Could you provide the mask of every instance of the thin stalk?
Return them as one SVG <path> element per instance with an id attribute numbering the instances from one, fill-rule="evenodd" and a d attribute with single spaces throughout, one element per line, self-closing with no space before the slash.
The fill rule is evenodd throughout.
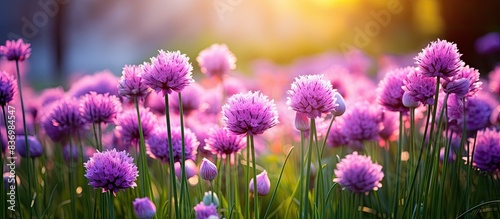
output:
<path id="1" fill-rule="evenodd" d="M 306 183 L 305 187 L 304 196 L 304 200 L 303 198 L 304 203 L 300 203 L 306 205 L 304 209 L 304 213 L 305 217 L 307 217 L 309 209 L 309 200 L 308 193 L 310 182 L 309 178 L 311 169 L 312 157 L 313 138 L 314 138 L 313 132 L 315 129 L 315 119 L 311 118 L 310 121 L 310 138 L 308 151 L 307 158 L 306 168 L 305 183 Z"/>
<path id="2" fill-rule="evenodd" d="M 394 194 L 393 206 L 394 218 L 398 218 L 399 187 L 400 186 L 401 178 L 400 173 L 401 175 L 401 157 L 403 144 L 402 144 L 404 132 L 403 114 L 401 111 L 399 114 L 399 138 L 397 146 L 396 163 L 396 177 L 397 175 L 396 183 L 395 196 Z M 410 120 L 410 122 L 414 122 L 411 119 Z"/>
<path id="3" fill-rule="evenodd" d="M 313 130 L 316 151 L 317 155 L 318 162 L 318 166 L 316 169 L 317 175 L 316 182 L 315 197 L 315 201 L 314 205 L 316 206 L 317 212 L 321 212 L 322 208 L 321 204 L 323 203 L 324 194 L 323 187 L 323 176 L 322 172 L 323 168 L 322 162 L 321 160 L 322 158 L 320 150 L 318 146 L 318 140 L 316 128 L 314 125 L 314 132 Z M 327 137 L 325 135 L 325 141 Z M 332 120 L 331 125 L 333 121 L 334 120 Z M 322 147 L 321 152 L 323 149 Z M 321 202 L 320 200 L 321 197 Z"/>
<path id="4" fill-rule="evenodd" d="M 290 155 L 294 148 L 292 147 L 289 151 L 286 157 L 282 167 L 281 170 L 278 180 L 276 184 L 276 186 L 272 194 L 271 198 L 267 207 L 263 218 L 265 219 L 268 213 L 273 201 L 280 184 L 281 179 L 287 162 Z"/>
<path id="5" fill-rule="evenodd" d="M 410 186 L 408 194 L 407 199 L 413 196 L 412 195 L 412 194 L 415 183 L 416 178 L 418 174 L 418 171 L 421 165 L 420 164 L 422 158 L 427 132 L 429 127 L 431 110 L 431 106 L 428 106 L 427 112 L 426 121 L 424 132 L 423 140 L 421 144 L 419 155 L 417 162 L 420 165 L 417 165 L 414 171 L 414 173 Z M 410 203 L 409 202 L 405 202 L 403 212 L 402 219 L 405 216 L 407 208 L 408 207 Z M 420 201 L 421 195 L 420 190 L 419 188 L 417 199 L 417 205 L 420 206 Z"/>
<path id="6" fill-rule="evenodd" d="M 96 124 L 94 123 L 92 123 L 93 132 L 95 139 L 96 146 L 97 150 L 102 152 L 102 148 L 100 146 L 99 139 L 96 127 Z"/>
<path id="7" fill-rule="evenodd" d="M 170 172 L 172 184 L 173 201 L 175 212 L 176 218 L 180 218 L 180 215 L 178 203 L 177 189 L 175 171 L 174 165 L 174 161 L 173 159 L 169 159 L 170 163 L 170 168 L 171 174 Z M 165 105 L 166 125 L 168 138 L 169 154 L 173 156 L 173 148 L 171 138 L 172 140 L 171 133 L 169 107 L 169 99 L 168 94 L 164 94 L 165 101 Z"/>
<path id="8" fill-rule="evenodd" d="M 463 114 L 462 112 L 463 120 L 462 132 L 461 141 L 461 147 L 465 144 L 467 137 L 466 115 L 466 100 L 465 98 L 461 98 L 462 103 L 463 107 Z M 465 191 L 470 191 L 472 163 L 472 157 L 474 156 L 472 152 L 472 155 L 468 156 L 467 157 L 466 181 L 466 186 Z M 470 192 L 466 192 L 465 209 L 469 209 L 470 205 Z M 468 142 L 467 144 L 467 153 L 471 154 L 470 148 L 470 144 Z"/>
<path id="9" fill-rule="evenodd" d="M 140 173 L 139 176 L 141 184 L 142 184 L 141 189 L 141 194 L 143 197 L 146 196 L 152 199 L 151 188 L 151 184 L 150 182 L 146 158 L 146 152 L 144 136 L 141 119 L 139 107 L 138 100 L 137 98 L 134 98 L 134 103 L 138 119 L 139 137 L 140 137 L 139 142 L 140 157 L 140 161 L 138 161 Z M 99 135 L 101 135 L 101 127 L 98 123 Z M 102 148 L 102 137 L 100 137 L 100 144 Z"/>
<path id="10" fill-rule="evenodd" d="M 251 139 L 250 145 L 252 156 L 252 166 L 253 170 L 254 188 L 254 218 L 258 219 L 259 218 L 258 203 L 258 195 L 257 184 L 257 180 L 256 175 L 257 177 L 256 168 L 256 162 L 254 144 L 254 136 L 252 135 L 250 135 L 250 141 Z"/>
<path id="11" fill-rule="evenodd" d="M 108 197 L 108 201 L 109 217 L 112 219 L 116 218 L 114 216 L 114 210 L 113 195 L 111 191 L 108 191 L 107 193 Z"/>
<path id="12" fill-rule="evenodd" d="M 6 203 L 6 191 L 8 191 L 2 188 L 6 188 L 4 186 L 4 180 L 1 180 L 0 188 L 2 189 L 1 194 L 0 192 L 1 197 L 0 201 L 2 202 L 2 209 L 4 209 L 5 210 L 3 216 L 5 218 L 7 218 L 7 209 L 5 205 Z M 8 128 L 7 117 L 5 111 L 5 105 L 2 105 L 2 110 L 4 122 L 6 129 L 6 137 L 8 143 L 9 137 L 8 132 Z M 3 171 L 4 165 L 4 150 L 0 151 L 1 161 L 1 167 Z M 18 193 L 17 188 L 17 184 L 15 192 L 16 194 Z M 7 154 L 5 154 L 5 157 L 7 161 Z M 8 148 L 8 144 L 7 142 L 6 148 Z M 3 141 L 1 141 L 3 145 Z"/>
<path id="13" fill-rule="evenodd" d="M 249 183 L 250 161 L 250 146 L 251 136 L 247 134 L 246 139 L 247 137 L 247 144 L 246 149 L 247 147 L 246 156 L 246 171 L 245 175 L 246 175 L 245 179 L 245 183 Z M 246 190 L 245 195 L 246 193 L 246 205 L 245 218 L 250 218 L 250 203 L 249 186 L 245 186 Z"/>
<path id="14" fill-rule="evenodd" d="M 183 108 L 182 101 L 181 92 L 178 92 L 179 111 L 180 117 L 181 138 L 182 147 L 181 152 L 181 163 L 180 161 L 181 167 L 181 177 L 180 182 L 181 180 L 180 199 L 180 205 L 178 206 L 182 206 L 184 202 L 184 198 L 187 197 L 184 195 L 185 189 L 185 185 L 187 185 L 187 182 L 185 168 L 185 148 L 184 127 L 184 123 Z M 183 206 L 183 207 L 186 212 L 185 211 L 185 216 L 187 216 L 187 209 L 189 209 L 189 207 L 187 206 Z"/>
<path id="15" fill-rule="evenodd" d="M 226 185 L 226 198 L 228 202 L 228 210 L 229 208 L 228 214 L 228 218 L 231 218 L 232 214 L 232 206 L 231 189 L 230 170 L 230 156 L 228 155 L 226 155 L 226 164 L 225 169 L 226 177 L 225 181 Z"/>
<path id="16" fill-rule="evenodd" d="M 30 158 L 29 144 L 28 137 L 28 132 L 26 123 L 26 119 L 25 110 L 22 91 L 21 79 L 19 67 L 19 62 L 20 61 L 16 60 L 17 80 L 18 89 L 20 98 L 21 107 L 23 123 L 24 132 L 24 136 L 26 144 L 25 143 L 26 158 Z M 32 162 L 31 159 L 26 159 L 28 163 L 28 193 L 31 201 L 32 194 L 31 191 L 32 184 L 31 177 L 33 173 L 31 162 Z M 29 214 L 31 219 L 33 216 L 33 208 L 29 207 Z"/>
<path id="17" fill-rule="evenodd" d="M 304 200 L 303 196 L 304 192 L 303 193 L 304 187 L 304 166 L 304 156 L 305 158 L 304 150 L 305 144 L 304 146 L 305 137 L 305 133 L 304 131 L 300 131 L 301 136 L 300 151 L 300 169 L 299 188 L 299 198 L 300 208 L 299 212 L 300 214 L 300 218 L 305 218 L 303 214 L 302 208 L 304 207 Z"/>
<path id="18" fill-rule="evenodd" d="M 76 216 L 76 205 L 75 188 L 74 175 L 73 171 L 74 171 L 73 163 L 73 159 L 69 159 L 69 176 L 70 190 L 71 208 L 71 212 L 73 216 Z M 70 152 L 72 152 L 73 145 L 72 143 L 72 139 L 70 136 L 69 140 Z"/>

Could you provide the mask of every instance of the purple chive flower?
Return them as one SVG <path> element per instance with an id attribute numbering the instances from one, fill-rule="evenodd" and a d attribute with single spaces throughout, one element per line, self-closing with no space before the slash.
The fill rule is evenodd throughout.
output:
<path id="1" fill-rule="evenodd" d="M 416 63 L 421 73 L 425 77 L 440 77 L 446 79 L 453 76 L 457 74 L 459 70 L 463 67 L 464 63 L 460 59 L 461 55 L 458 51 L 456 44 L 443 40 L 438 39 L 437 41 L 432 42 L 415 57 Z"/>
<path id="2" fill-rule="evenodd" d="M 211 217 L 211 216 L 215 216 L 218 218 L 219 216 L 217 210 L 217 206 L 213 205 L 215 204 L 206 205 L 202 202 L 201 202 L 194 207 L 195 215 L 196 219 L 207 219 Z"/>
<path id="3" fill-rule="evenodd" d="M 145 198 L 136 198 L 133 202 L 134 211 L 138 219 L 151 219 L 155 216 L 156 212 L 156 207 L 154 203 L 147 197 L 143 197 Z"/>
<path id="4" fill-rule="evenodd" d="M 29 155 L 32 158 L 40 157 L 42 155 L 43 151 L 42 146 L 40 142 L 36 137 L 37 136 L 28 136 Z M 22 157 L 26 157 L 27 156 L 26 149 L 26 142 L 24 136 L 18 135 L 15 140 L 16 150 Z"/>
<path id="5" fill-rule="evenodd" d="M 379 135 L 383 140 L 388 140 L 392 141 L 397 139 L 398 133 L 399 124 L 398 117 L 398 113 L 392 112 L 384 112 L 383 116 L 382 125 L 383 128 L 380 130 Z"/>
<path id="6" fill-rule="evenodd" d="M 43 90 L 39 98 L 40 100 L 40 105 L 41 107 L 45 107 L 52 103 L 53 103 L 60 99 L 64 98 L 65 93 L 63 88 L 61 87 L 56 87 L 54 88 L 50 88 Z"/>
<path id="7" fill-rule="evenodd" d="M 130 144 L 137 145 L 140 138 L 138 120 L 137 113 L 135 109 L 130 109 L 125 111 L 118 115 L 116 122 L 117 127 L 116 127 L 115 131 L 119 133 L 123 142 L 126 144 Z M 150 136 L 154 129 L 156 125 L 156 116 L 150 112 L 148 108 L 142 108 L 139 110 L 144 138 L 146 139 Z"/>
<path id="8" fill-rule="evenodd" d="M 333 123 L 329 134 L 327 140 L 328 145 L 332 147 L 338 147 L 350 144 L 348 139 L 345 135 L 343 131 L 344 124 L 344 120 L 341 116 L 341 118 L 336 119 L 334 123 Z"/>
<path id="9" fill-rule="evenodd" d="M 151 91 L 149 87 L 145 84 L 142 81 L 141 75 L 143 71 L 142 67 L 134 65 L 125 65 L 122 71 L 122 75 L 118 84 L 118 94 L 122 97 L 132 100 L 136 99 L 140 100 L 144 100 L 144 99 Z"/>
<path id="10" fill-rule="evenodd" d="M 271 184 L 268 176 L 266 170 L 264 170 L 264 171 L 256 176 L 257 182 L 257 194 L 260 196 L 264 196 L 268 194 L 270 190 Z M 249 183 L 249 190 L 253 195 L 254 193 L 254 178 L 252 178 Z"/>
<path id="11" fill-rule="evenodd" d="M 405 107 L 411 108 L 415 108 L 419 106 L 420 104 L 420 103 L 417 99 L 412 96 L 411 96 L 410 92 L 404 92 L 402 99 L 402 102 Z"/>
<path id="12" fill-rule="evenodd" d="M 78 98 L 93 91 L 99 94 L 103 94 L 108 93 L 111 95 L 118 96 L 118 90 L 117 86 L 119 79 L 118 77 L 114 75 L 111 71 L 107 70 L 97 72 L 92 75 L 87 75 L 83 77 L 77 81 L 73 83 L 68 93 L 70 96 Z"/>
<path id="13" fill-rule="evenodd" d="M 205 158 L 203 158 L 203 160 L 200 166 L 200 174 L 201 178 L 205 180 L 210 181 L 214 180 L 217 175 L 218 174 L 216 165 L 209 160 Z"/>
<path id="14" fill-rule="evenodd" d="M 12 61 L 13 60 L 18 61 L 22 61 L 30 57 L 31 53 L 30 43 L 24 43 L 23 39 L 19 39 L 16 41 L 12 40 L 12 41 L 7 40 L 5 46 L 4 45 L 0 46 L 0 55 L 4 56 L 8 60 Z"/>
<path id="15" fill-rule="evenodd" d="M 0 104 L 1 106 L 5 106 L 14 99 L 13 98 L 13 97 L 17 89 L 17 87 L 16 80 L 9 73 L 0 70 Z"/>
<path id="16" fill-rule="evenodd" d="M 193 82 L 192 75 L 192 67 L 187 56 L 179 52 L 181 51 L 172 52 L 160 50 L 158 56 L 151 58 L 151 63 L 144 63 L 143 68 L 142 81 L 158 93 L 161 92 L 165 95 L 169 94 L 173 91 L 180 92 L 187 86 Z"/>
<path id="17" fill-rule="evenodd" d="M 156 127 L 147 140 L 147 145 L 146 149 L 150 157 L 157 159 L 165 163 L 169 163 L 171 157 L 169 153 L 168 139 L 166 127 L 160 126 Z M 186 128 L 184 130 L 185 152 L 185 159 L 188 160 L 188 159 L 195 160 L 199 143 L 195 135 L 191 130 Z M 180 126 L 176 126 L 171 129 L 173 156 L 174 162 L 181 162 L 182 156 L 182 147 L 181 130 Z"/>
<path id="18" fill-rule="evenodd" d="M 420 102 L 425 105 L 432 105 L 434 102 L 434 96 L 436 89 L 436 78 L 430 77 L 426 77 L 414 68 L 408 68 L 408 73 L 406 77 L 403 81 L 404 86 L 403 84 L 402 88 L 408 95 L 414 101 Z"/>
<path id="19" fill-rule="evenodd" d="M 225 157 L 238 152 L 242 150 L 242 149 L 246 147 L 246 139 L 241 135 L 237 135 L 224 128 L 214 127 L 210 132 L 208 137 L 205 141 L 205 149 L 209 151 L 213 154 L 219 155 Z"/>
<path id="20" fill-rule="evenodd" d="M 473 159 L 475 167 L 482 171 L 486 171 L 491 173 L 496 172 L 500 169 L 500 132 L 493 129 L 486 129 L 477 133 L 477 140 Z"/>
<path id="21" fill-rule="evenodd" d="M 466 66 L 459 70 L 457 74 L 448 81 L 446 80 L 441 80 L 445 93 L 455 93 L 457 96 L 462 97 L 466 95 L 469 96 L 473 96 L 481 87 L 482 83 L 479 79 L 480 73 L 476 69 Z"/>
<path id="22" fill-rule="evenodd" d="M 320 117 L 322 113 L 329 113 L 336 110 L 336 104 L 335 91 L 332 87 L 331 83 L 327 80 L 325 80 L 323 75 L 307 75 L 305 76 L 300 76 L 291 84 L 291 90 L 287 91 L 288 96 L 287 103 L 294 111 L 300 112 L 306 114 L 310 118 L 316 118 Z"/>
<path id="23" fill-rule="evenodd" d="M 196 164 L 195 164 L 193 160 L 186 160 L 185 163 L 185 173 L 186 179 L 189 179 L 194 176 L 198 174 L 198 168 Z M 174 162 L 174 170 L 176 175 L 178 179 L 181 179 L 182 169 L 181 164 L 180 162 L 176 162 L 175 164 Z"/>
<path id="24" fill-rule="evenodd" d="M 85 94 L 80 100 L 80 112 L 83 120 L 89 123 L 113 123 L 116 118 L 117 113 L 121 112 L 122 109 L 120 100 L 115 96 L 110 96 L 108 93 L 104 94 L 98 94 L 95 92 L 90 92 L 90 94 Z"/>
<path id="25" fill-rule="evenodd" d="M 210 77 L 216 77 L 220 79 L 229 74 L 232 69 L 233 71 L 236 67 L 235 62 L 236 62 L 236 58 L 232 52 L 228 48 L 225 44 L 214 44 L 200 52 L 196 60 L 199 64 L 202 73 L 203 73 Z"/>
<path id="26" fill-rule="evenodd" d="M 358 102 L 348 109 L 344 116 L 343 125 L 343 134 L 349 139 L 350 143 L 355 144 L 360 143 L 363 141 L 367 141 L 376 140 L 381 129 L 382 128 L 381 123 L 383 119 L 383 115 L 382 111 L 378 106 L 364 102 Z"/>
<path id="27" fill-rule="evenodd" d="M 57 142 L 67 139 L 70 135 L 82 130 L 85 128 L 85 123 L 83 119 L 80 114 L 78 101 L 74 98 L 65 98 L 54 103 L 53 107 L 50 110 L 47 115 L 43 120 L 43 126 L 45 130 L 47 135 L 51 138 L 52 141 Z"/>
<path id="28" fill-rule="evenodd" d="M 89 180 L 89 184 L 95 188 L 93 189 L 101 188 L 103 192 L 111 191 L 115 195 L 119 190 L 123 190 L 128 188 L 132 188 L 136 186 L 135 182 L 138 176 L 137 166 L 134 164 L 133 159 L 126 151 L 117 151 L 114 149 L 96 153 L 83 165 L 86 169 L 85 177 Z"/>
<path id="29" fill-rule="evenodd" d="M 378 164 L 372 162 L 371 158 L 363 155 L 359 155 L 356 151 L 343 158 L 337 165 L 337 167 L 334 171 L 336 177 L 333 181 L 340 184 L 343 187 L 349 190 L 354 193 L 366 193 L 372 190 L 377 190 L 382 187 L 381 181 L 385 175 L 382 171 L 382 166 Z"/>
<path id="30" fill-rule="evenodd" d="M 182 103 L 183 111 L 184 115 L 189 115 L 193 112 L 199 109 L 201 105 L 201 96 L 202 96 L 204 92 L 203 87 L 196 83 L 194 83 L 187 87 L 181 92 L 182 96 Z M 169 100 L 169 105 L 172 113 L 173 112 L 179 114 L 180 112 L 179 105 L 179 100 L 176 94 L 175 96 L 171 96 Z"/>
<path id="31" fill-rule="evenodd" d="M 475 40 L 475 49 L 478 54 L 489 54 L 494 53 L 500 51 L 500 33 L 496 32 L 492 32 L 484 35 Z"/>
<path id="32" fill-rule="evenodd" d="M 489 102 L 482 97 L 477 96 L 465 97 L 465 106 L 466 128 L 468 132 L 474 132 L 490 126 L 490 116 L 493 110 L 493 108 Z M 448 115 L 449 127 L 454 131 L 458 133 L 462 133 L 463 125 L 463 118 L 464 110 L 463 101 L 455 95 L 450 95 L 447 103 L 448 109 Z"/>
<path id="33" fill-rule="evenodd" d="M 489 81 L 488 83 L 490 91 L 498 95 L 500 95 L 500 66 L 497 66 L 493 71 L 489 73 Z"/>
<path id="34" fill-rule="evenodd" d="M 231 96 L 227 101 L 222 110 L 223 114 L 223 121 L 226 123 L 228 130 L 236 134 L 256 135 L 261 134 L 266 130 L 275 126 L 278 122 L 278 115 L 274 101 L 275 100 L 267 100 L 269 98 L 258 91 L 254 92 L 249 91 L 248 93 L 241 93 Z"/>
<path id="35" fill-rule="evenodd" d="M 409 109 L 402 102 L 404 91 L 403 89 L 404 81 L 409 73 L 416 70 L 412 67 L 404 67 L 406 68 L 401 68 L 388 72 L 380 82 L 377 89 L 378 96 L 377 101 L 379 103 L 386 109 L 390 111 L 401 112 L 407 112 Z"/>

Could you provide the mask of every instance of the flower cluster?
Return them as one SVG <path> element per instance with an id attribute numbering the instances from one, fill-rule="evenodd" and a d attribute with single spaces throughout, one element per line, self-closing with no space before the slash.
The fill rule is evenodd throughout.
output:
<path id="1" fill-rule="evenodd" d="M 366 193 L 373 190 L 377 190 L 382 187 L 381 181 L 384 176 L 381 165 L 373 163 L 370 157 L 360 155 L 359 156 L 357 152 L 353 152 L 353 154 L 348 155 L 344 158 L 337 164 L 337 167 L 334 171 L 336 177 L 333 181 L 339 184 L 354 193 Z"/>
<path id="2" fill-rule="evenodd" d="M 99 188 L 106 192 L 108 191 L 114 194 L 120 190 L 123 190 L 128 188 L 132 188 L 136 186 L 135 182 L 138 176 L 138 172 L 137 168 L 129 154 L 124 151 L 117 151 L 115 149 L 96 153 L 90 158 L 91 159 L 83 164 L 86 169 L 85 177 L 89 180 L 89 185 L 93 186 L 95 189 Z"/>

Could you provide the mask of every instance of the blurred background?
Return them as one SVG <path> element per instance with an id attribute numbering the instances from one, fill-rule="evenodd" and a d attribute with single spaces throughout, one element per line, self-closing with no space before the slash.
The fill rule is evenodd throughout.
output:
<path id="1" fill-rule="evenodd" d="M 319 56 L 326 54 L 342 55 L 353 49 L 359 49 L 375 60 L 373 70 L 381 58 L 388 55 L 412 57 L 431 41 L 440 38 L 457 43 L 466 63 L 480 70 L 484 77 L 500 59 L 498 50 L 488 48 L 491 44 L 495 45 L 500 28 L 500 0 L 467 1 L 447 0 L 213 0 L 149 0 L 143 1 L 121 0 L 89 0 L 85 1 L 69 0 L 1 0 L 0 15 L 0 42 L 21 37 L 32 44 L 32 55 L 26 64 L 28 78 L 37 88 L 58 85 L 76 75 L 88 74 L 107 69 L 117 75 L 121 75 L 121 68 L 126 64 L 140 64 L 157 54 L 157 50 L 180 50 L 191 58 L 196 75 L 200 75 L 196 57 L 200 51 L 214 43 L 225 43 L 237 57 L 237 70 L 245 74 L 251 74 L 254 63 L 260 59 L 278 65 L 289 65 L 304 57 Z M 476 39 L 492 32 L 490 38 L 486 39 L 488 45 L 478 48 Z M 5 67 L 6 63 L 0 63 L 0 68 Z"/>

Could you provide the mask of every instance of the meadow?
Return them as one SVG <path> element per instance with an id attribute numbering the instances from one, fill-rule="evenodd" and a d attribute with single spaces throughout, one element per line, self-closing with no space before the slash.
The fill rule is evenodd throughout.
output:
<path id="1" fill-rule="evenodd" d="M 500 105 L 500 67 L 484 74 L 461 60 L 460 46 L 445 40 L 431 41 L 409 64 L 390 57 L 375 70 L 369 69 L 368 56 L 356 50 L 327 59 L 312 57 L 290 66 L 260 66 L 259 71 L 248 74 L 239 73 L 236 64 L 237 58 L 225 44 L 214 44 L 207 48 L 201 48 L 198 57 L 188 57 L 180 51 L 161 50 L 147 62 L 124 65 L 120 78 L 106 70 L 74 80 L 68 89 L 51 87 L 36 91 L 29 85 L 20 67 L 31 55 L 31 46 L 20 39 L 7 42 L 0 47 L 1 64 L 11 67 L 0 72 L 0 101 L 3 116 L 1 129 L 3 173 L 0 218 L 251 218 L 500 218 Z M 193 72 L 193 65 L 199 65 L 201 72 Z"/>

